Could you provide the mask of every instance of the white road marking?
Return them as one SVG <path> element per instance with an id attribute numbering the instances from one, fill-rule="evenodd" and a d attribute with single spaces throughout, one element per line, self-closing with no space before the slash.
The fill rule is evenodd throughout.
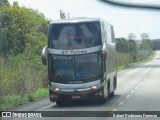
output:
<path id="1" fill-rule="evenodd" d="M 136 90 L 139 88 L 137 87 L 133 88 Z"/>
<path id="2" fill-rule="evenodd" d="M 126 98 L 126 99 L 130 98 L 131 95 L 127 95 Z"/>
<path id="3" fill-rule="evenodd" d="M 134 90 L 132 90 L 131 93 L 132 94 L 136 91 Z"/>
<path id="4" fill-rule="evenodd" d="M 142 86 L 142 84 L 139 84 L 138 87 Z"/>
<path id="5" fill-rule="evenodd" d="M 120 102 L 119 105 L 119 106 L 124 104 L 124 102 Z"/>
<path id="6" fill-rule="evenodd" d="M 112 107 L 106 110 L 107 111 L 111 111 L 112 112 L 117 111 L 117 109 Z"/>
<path id="7" fill-rule="evenodd" d="M 38 111 L 42 111 L 44 109 L 49 108 L 57 104 L 55 102 L 51 104 L 42 108 L 35 110 Z"/>

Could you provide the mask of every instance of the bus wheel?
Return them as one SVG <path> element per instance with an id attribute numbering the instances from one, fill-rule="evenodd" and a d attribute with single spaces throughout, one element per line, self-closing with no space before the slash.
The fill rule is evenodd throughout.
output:
<path id="1" fill-rule="evenodd" d="M 107 88 L 107 98 L 109 101 L 110 94 L 111 96 L 110 87 L 110 81 L 108 81 Z"/>
<path id="2" fill-rule="evenodd" d="M 114 91 L 109 95 L 112 97 L 114 96 Z"/>
<path id="3" fill-rule="evenodd" d="M 117 85 L 117 76 L 115 76 L 114 79 L 114 91 L 116 89 Z"/>
<path id="4" fill-rule="evenodd" d="M 108 102 L 108 97 L 103 98 L 105 97 L 101 98 L 100 101 L 100 105 L 102 103 L 106 103 L 107 100 Z"/>
<path id="5" fill-rule="evenodd" d="M 56 102 L 57 106 L 61 106 L 65 105 L 65 102 L 60 100 L 57 100 Z"/>
<path id="6" fill-rule="evenodd" d="M 101 99 L 101 103 L 106 103 L 104 102 L 108 101 L 109 97 L 108 94 L 108 88 L 106 89 L 105 87 L 104 89 L 103 98 Z"/>
<path id="7" fill-rule="evenodd" d="M 114 79 L 114 84 L 113 85 L 114 89 L 112 93 L 110 95 L 112 98 L 114 95 L 114 90 L 116 89 L 117 83 L 116 76 Z"/>

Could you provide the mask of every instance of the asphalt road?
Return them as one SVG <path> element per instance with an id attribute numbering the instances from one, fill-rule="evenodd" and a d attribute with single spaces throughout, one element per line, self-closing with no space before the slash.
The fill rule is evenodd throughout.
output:
<path id="1" fill-rule="evenodd" d="M 61 107 L 56 106 L 56 104 L 49 101 L 49 97 L 42 100 L 22 106 L 16 109 L 18 111 L 71 111 L 113 111 L 111 112 L 118 111 L 159 111 L 160 114 L 160 59 L 158 59 L 154 58 L 153 60 L 147 63 L 138 65 L 132 68 L 128 69 L 118 72 L 118 79 L 117 88 L 115 92 L 115 96 L 111 98 L 110 99 L 110 100 L 103 104 L 100 104 L 95 101 L 94 102 L 88 101 L 89 102 L 69 103 L 68 105 Z M 129 117 L 131 118 L 118 117 L 116 118 L 106 117 L 56 117 L 50 118 L 52 117 L 49 117 L 45 118 L 11 118 L 14 120 L 25 119 L 36 120 L 38 119 L 43 120 L 47 119 L 52 120 L 59 120 L 63 119 L 67 120 L 74 120 L 87 119 L 94 120 L 94 119 L 117 120 L 124 119 L 129 120 L 127 119 L 135 120 L 135 118 Z M 151 117 L 149 118 L 137 118 L 139 119 L 156 120 L 160 119 L 160 118 L 155 118 Z"/>

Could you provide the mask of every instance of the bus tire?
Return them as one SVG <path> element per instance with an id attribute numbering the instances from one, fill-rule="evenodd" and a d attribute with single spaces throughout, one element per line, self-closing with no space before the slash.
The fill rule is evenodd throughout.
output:
<path id="1" fill-rule="evenodd" d="M 104 95 L 102 99 L 101 98 L 101 103 L 106 103 L 108 100 L 108 96 L 105 97 Z"/>
<path id="2" fill-rule="evenodd" d="M 50 98 L 50 102 L 53 102 L 53 100 L 50 95 L 49 100 Z"/>
<path id="3" fill-rule="evenodd" d="M 117 86 L 117 81 L 116 77 L 114 77 L 114 81 L 113 86 L 114 87 L 113 92 L 111 92 L 110 96 L 113 97 L 114 96 L 114 92 Z"/>
<path id="4" fill-rule="evenodd" d="M 107 100 L 108 102 L 108 98 L 105 94 L 105 90 L 106 91 L 104 87 L 103 95 L 100 100 L 100 104 L 101 102 L 102 104 L 106 102 Z"/>
<path id="5" fill-rule="evenodd" d="M 114 96 L 114 91 L 109 95 L 112 97 Z"/>
<path id="6" fill-rule="evenodd" d="M 110 91 L 110 81 L 108 81 L 107 88 L 107 96 L 108 100 L 111 94 Z"/>
<path id="7" fill-rule="evenodd" d="M 117 85 L 117 76 L 115 76 L 114 79 L 114 91 L 116 89 Z"/>
<path id="8" fill-rule="evenodd" d="M 57 99 L 56 104 L 57 106 L 61 106 L 65 105 L 64 101 L 58 100 Z"/>
<path id="9" fill-rule="evenodd" d="M 106 103 L 108 101 L 108 97 L 104 98 L 104 97 L 100 99 L 100 104 Z"/>
<path id="10" fill-rule="evenodd" d="M 103 98 L 101 100 L 102 103 L 104 103 L 109 100 L 110 92 L 110 81 L 108 81 L 107 87 L 106 91 L 107 89 L 107 95 L 103 94 Z M 105 93 L 105 90 L 104 91 Z"/>

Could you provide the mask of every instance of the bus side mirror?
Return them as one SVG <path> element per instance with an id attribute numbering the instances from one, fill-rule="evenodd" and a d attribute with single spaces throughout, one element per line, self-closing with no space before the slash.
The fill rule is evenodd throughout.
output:
<path id="1" fill-rule="evenodd" d="M 47 63 L 47 59 L 46 61 L 47 57 L 46 59 L 47 54 L 46 56 L 47 52 L 46 54 L 47 50 L 47 46 L 45 46 L 42 51 L 41 57 L 42 55 L 42 61 L 43 65 L 46 65 Z"/>

